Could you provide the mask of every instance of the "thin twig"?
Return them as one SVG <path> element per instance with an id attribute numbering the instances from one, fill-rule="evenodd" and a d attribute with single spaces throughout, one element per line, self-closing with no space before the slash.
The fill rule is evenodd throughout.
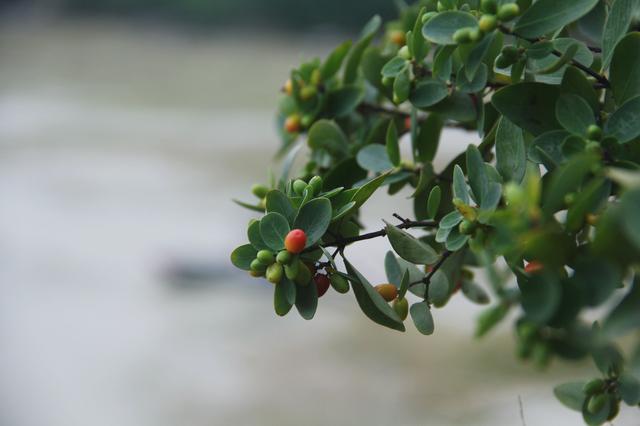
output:
<path id="1" fill-rule="evenodd" d="M 526 424 L 524 414 L 523 404 L 522 399 L 520 395 L 518 395 L 519 410 L 520 416 L 522 422 L 522 426 L 526 426 Z"/>
<path id="2" fill-rule="evenodd" d="M 445 250 L 436 264 L 432 268 L 430 272 L 422 279 L 418 281 L 412 283 L 408 286 L 410 288 L 416 285 L 423 284 L 429 284 L 432 278 L 438 270 L 442 267 L 445 261 L 454 253 L 448 250 Z"/>

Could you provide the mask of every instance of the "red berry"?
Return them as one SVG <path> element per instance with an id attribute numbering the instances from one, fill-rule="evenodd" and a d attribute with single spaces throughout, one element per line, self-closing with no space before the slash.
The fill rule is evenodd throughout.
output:
<path id="1" fill-rule="evenodd" d="M 297 254 L 303 251 L 306 245 L 307 237 L 304 231 L 299 229 L 294 229 L 288 233 L 285 239 L 285 247 L 288 252 L 295 254 Z"/>
<path id="2" fill-rule="evenodd" d="M 327 291 L 330 286 L 330 281 L 328 277 L 326 275 L 316 274 L 314 277 L 314 281 L 316 285 L 318 294 L 318 297 L 322 297 Z"/>
<path id="3" fill-rule="evenodd" d="M 544 269 L 544 265 L 540 262 L 535 260 L 530 262 L 525 266 L 524 271 L 527 273 L 532 274 L 540 271 Z"/>

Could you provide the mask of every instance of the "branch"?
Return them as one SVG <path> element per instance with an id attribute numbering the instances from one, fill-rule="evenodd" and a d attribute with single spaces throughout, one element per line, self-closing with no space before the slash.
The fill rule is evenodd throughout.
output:
<path id="1" fill-rule="evenodd" d="M 596 79 L 601 87 L 595 87 L 598 88 L 610 88 L 611 84 L 607 78 L 603 75 L 598 73 L 578 62 L 574 60 L 570 60 L 570 64 L 574 66 L 590 76 Z M 521 36 L 514 32 L 510 29 L 502 25 L 498 28 L 505 34 L 513 36 L 529 42 L 534 43 L 547 40 L 543 38 L 536 38 L 534 39 Z M 551 53 L 558 57 L 562 57 L 563 53 L 559 51 L 554 49 Z M 589 47 L 588 45 L 588 49 L 592 51 L 597 53 L 601 52 L 601 49 L 594 47 Z"/>
<path id="2" fill-rule="evenodd" d="M 357 242 L 386 236 L 386 229 L 381 229 L 381 230 L 353 237 L 343 238 L 338 239 L 334 242 L 323 245 L 323 247 L 337 247 L 340 252 L 347 246 L 353 243 Z M 438 226 L 438 221 L 409 221 L 407 220 L 396 227 L 400 229 L 419 228 L 434 228 Z M 317 249 L 317 247 L 309 247 L 303 251 L 303 253 L 313 251 Z"/>
<path id="3" fill-rule="evenodd" d="M 422 279 L 418 281 L 412 283 L 408 286 L 410 288 L 416 285 L 423 284 L 429 284 L 432 278 L 438 270 L 442 267 L 445 261 L 454 253 L 446 249 L 442 254 L 438 262 L 434 265 L 429 273 Z"/>

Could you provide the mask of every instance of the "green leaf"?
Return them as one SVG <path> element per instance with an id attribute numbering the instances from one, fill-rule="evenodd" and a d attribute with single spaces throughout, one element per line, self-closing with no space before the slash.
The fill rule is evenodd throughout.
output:
<path id="1" fill-rule="evenodd" d="M 564 197 L 569 193 L 577 190 L 597 160 L 594 156 L 585 154 L 581 155 L 577 155 L 554 172 L 549 183 L 548 189 L 544 192 L 543 211 L 546 216 L 549 217 L 564 207 Z"/>
<path id="2" fill-rule="evenodd" d="M 638 215 L 640 211 L 640 189 L 636 189 L 625 192 L 621 199 L 623 223 L 624 230 L 625 230 L 630 241 L 634 243 L 637 248 L 640 249 L 640 221 Z"/>
<path id="3" fill-rule="evenodd" d="M 593 113 L 597 114 L 600 108 L 598 95 L 591 82 L 587 79 L 586 75 L 575 67 L 569 67 L 565 70 L 561 84 L 561 89 L 562 93 L 568 93 L 577 95 L 587 101 L 591 108 Z"/>
<path id="4" fill-rule="evenodd" d="M 260 222 L 260 233 L 265 244 L 271 249 L 276 251 L 284 248 L 284 239 L 290 230 L 290 226 L 286 218 L 282 215 L 272 211 L 262 218 Z"/>
<path id="5" fill-rule="evenodd" d="M 622 399 L 627 405 L 632 406 L 637 406 L 640 402 L 640 382 L 637 378 L 632 375 L 628 373 L 623 373 L 618 380 L 618 390 Z"/>
<path id="6" fill-rule="evenodd" d="M 495 108 L 517 126 L 537 136 L 545 132 L 560 128 L 555 116 L 555 106 L 560 93 L 560 89 L 556 86 L 533 82 L 524 82 L 505 87 L 497 91 L 492 98 L 492 102 Z"/>
<path id="7" fill-rule="evenodd" d="M 498 125 L 496 136 L 496 168 L 506 182 L 512 181 L 517 183 L 521 182 L 526 171 L 526 157 L 525 144 L 522 130 L 511 122 L 506 117 L 502 117 Z"/>
<path id="8" fill-rule="evenodd" d="M 320 240 L 327 230 L 332 218 L 332 212 L 331 203 L 327 198 L 321 197 L 312 200 L 303 206 L 298 213 L 294 222 L 294 229 L 301 229 L 307 234 L 307 242 L 306 247 L 310 247 Z"/>
<path id="9" fill-rule="evenodd" d="M 461 285 L 461 289 L 466 298 L 471 301 L 477 304 L 488 304 L 490 300 L 489 296 L 485 290 L 476 283 L 468 279 L 462 279 Z"/>
<path id="10" fill-rule="evenodd" d="M 475 122 L 477 119 L 478 111 L 472 97 L 467 94 L 457 91 L 455 91 L 449 96 L 434 106 L 428 108 L 428 110 L 438 113 L 441 117 L 463 123 Z"/>
<path id="11" fill-rule="evenodd" d="M 586 424 L 590 426 L 599 426 L 605 423 L 611 411 L 611 397 L 609 396 L 605 398 L 605 403 L 600 410 L 595 413 L 591 413 L 588 408 L 589 399 L 586 399 L 582 408 L 583 419 Z"/>
<path id="12" fill-rule="evenodd" d="M 577 20 L 588 13 L 598 2 L 598 0 L 573 0 L 569 1 L 547 0 L 539 0 L 532 5 L 519 19 L 514 28 L 514 32 L 523 37 L 532 38 L 539 37 L 563 27 L 568 24 Z"/>
<path id="13" fill-rule="evenodd" d="M 401 281 L 398 292 L 398 299 L 400 299 L 404 298 L 409 288 L 410 284 L 410 275 L 409 271 L 405 269 L 402 275 Z"/>
<path id="14" fill-rule="evenodd" d="M 393 309 L 360 273 L 345 259 L 345 265 L 349 274 L 352 288 L 359 306 L 365 315 L 370 319 L 376 323 L 392 329 L 404 332 L 405 330 L 404 324 Z"/>
<path id="15" fill-rule="evenodd" d="M 257 251 L 251 244 L 247 244 L 237 248 L 232 252 L 231 257 L 231 261 L 233 265 L 242 270 L 249 271 L 251 262 L 256 259 Z"/>
<path id="16" fill-rule="evenodd" d="M 266 199 L 266 210 L 268 213 L 273 212 L 278 213 L 284 216 L 287 220 L 290 225 L 292 225 L 295 218 L 296 212 L 291 203 L 288 197 L 282 192 L 278 190 L 272 190 L 267 194 Z"/>
<path id="17" fill-rule="evenodd" d="M 366 170 L 376 173 L 383 172 L 393 168 L 394 167 L 387 153 L 385 146 L 378 144 L 370 144 L 372 145 L 367 145 L 358 151 L 356 158 L 359 166 Z"/>
<path id="18" fill-rule="evenodd" d="M 419 82 L 411 93 L 409 99 L 414 106 L 418 108 L 426 108 L 434 105 L 446 98 L 448 95 L 448 89 L 445 83 L 441 80 L 427 79 Z"/>
<path id="19" fill-rule="evenodd" d="M 430 265 L 436 263 L 438 259 L 438 255 L 432 247 L 414 237 L 410 234 L 388 223 L 385 229 L 389 240 L 394 250 L 399 256 L 408 261 L 415 264 Z"/>
<path id="20" fill-rule="evenodd" d="M 479 338 L 484 336 L 502 321 L 506 316 L 509 311 L 509 308 L 507 304 L 499 304 L 499 305 L 489 308 L 483 311 L 480 315 L 478 319 L 476 328 L 475 333 L 475 337 Z"/>
<path id="21" fill-rule="evenodd" d="M 584 294 L 585 302 L 588 306 L 596 307 L 607 301 L 610 296 L 622 283 L 622 277 L 620 271 L 610 263 L 603 259 L 591 257 L 585 257 L 577 261 L 574 267 L 575 273 L 574 278 L 575 282 L 579 284 L 582 289 Z"/>
<path id="22" fill-rule="evenodd" d="M 260 221 L 252 221 L 248 228 L 247 234 L 249 241 L 254 248 L 259 251 L 260 250 L 266 249 L 270 248 L 264 242 L 260 233 Z"/>
<path id="23" fill-rule="evenodd" d="M 341 157 L 347 154 L 348 139 L 337 124 L 333 121 L 322 119 L 313 124 L 309 131 L 307 143 L 311 149 L 324 149 L 330 154 L 335 157 Z"/>
<path id="24" fill-rule="evenodd" d="M 274 309 L 277 315 L 281 316 L 285 316 L 291 309 L 296 300 L 296 287 L 294 283 L 285 277 L 278 283 L 275 285 L 274 298 Z"/>
<path id="25" fill-rule="evenodd" d="M 530 160 L 537 163 L 543 163 L 544 159 L 539 155 L 538 148 L 545 153 L 547 157 L 551 158 L 556 165 L 564 162 L 564 156 L 561 149 L 562 142 L 571 134 L 563 130 L 556 130 L 541 134 L 531 142 L 528 154 Z"/>
<path id="26" fill-rule="evenodd" d="M 338 89 L 329 91 L 325 112 L 328 116 L 339 118 L 351 114 L 360 103 L 365 95 L 364 90 L 361 86 L 351 85 L 353 86 L 344 86 Z"/>
<path id="27" fill-rule="evenodd" d="M 388 175 L 389 174 L 383 174 L 371 180 L 362 186 L 356 191 L 351 200 L 356 202 L 356 207 L 360 208 L 374 193 L 384 182 Z"/>
<path id="28" fill-rule="evenodd" d="M 640 279 L 637 275 L 633 285 L 625 297 L 612 311 L 608 316 L 603 326 L 603 330 L 607 335 L 614 336 L 622 336 L 640 327 Z"/>
<path id="29" fill-rule="evenodd" d="M 424 163 L 428 163 L 433 161 L 438 148 L 442 130 L 445 122 L 436 114 L 430 114 L 420 125 L 414 144 L 417 152 L 417 160 Z"/>
<path id="30" fill-rule="evenodd" d="M 555 59 L 548 65 L 542 68 L 535 70 L 535 73 L 542 75 L 552 74 L 558 71 L 566 65 L 572 61 L 577 54 L 579 50 L 579 43 L 573 42 L 562 54 L 559 58 Z"/>
<path id="31" fill-rule="evenodd" d="M 602 68 L 605 69 L 609 66 L 615 48 L 618 43 L 625 35 L 631 23 L 634 9 L 637 5 L 637 0 L 614 0 L 606 20 L 602 37 Z"/>
<path id="32" fill-rule="evenodd" d="M 560 284 L 554 275 L 542 273 L 539 273 L 529 278 L 517 280 L 521 293 L 521 304 L 528 320 L 541 325 L 546 324 L 556 313 L 561 301 L 562 289 Z"/>
<path id="33" fill-rule="evenodd" d="M 381 71 L 382 77 L 395 78 L 402 72 L 406 69 L 409 63 L 407 60 L 398 56 L 396 56 L 385 64 Z"/>
<path id="34" fill-rule="evenodd" d="M 554 394 L 559 401 L 564 405 L 569 408 L 576 411 L 581 412 L 586 398 L 583 389 L 586 382 L 580 381 L 582 382 L 570 382 L 559 385 L 554 388 Z"/>
<path id="35" fill-rule="evenodd" d="M 352 43 L 351 41 L 346 41 L 336 48 L 327 58 L 323 64 L 321 68 L 321 78 L 323 82 L 330 79 L 338 72 L 341 67 L 343 62 L 351 47 Z"/>
<path id="36" fill-rule="evenodd" d="M 428 304 L 425 301 L 413 304 L 410 308 L 410 314 L 416 328 L 420 333 L 425 335 L 429 335 L 433 334 L 434 330 L 434 323 L 430 308 Z"/>
<path id="37" fill-rule="evenodd" d="M 601 373 L 608 376 L 613 375 L 617 375 L 618 372 L 622 371 L 624 364 L 624 359 L 619 349 L 613 344 L 603 344 L 592 349 L 592 357 L 596 366 Z"/>
<path id="38" fill-rule="evenodd" d="M 485 168 L 485 164 L 481 154 L 477 147 L 474 145 L 469 145 L 466 152 L 466 161 L 469 180 L 469 184 L 473 192 L 476 201 L 479 206 L 481 204 L 484 196 L 487 192 L 489 183 Z"/>
<path id="39" fill-rule="evenodd" d="M 446 11 L 438 14 L 431 19 L 423 26 L 422 31 L 423 36 L 428 40 L 434 43 L 442 45 L 453 45 L 457 44 L 452 37 L 455 32 L 460 29 L 469 27 L 476 28 L 478 24 L 476 18 L 472 15 L 466 12 L 456 11 Z"/>
<path id="40" fill-rule="evenodd" d="M 253 205 L 239 200 L 233 199 L 232 201 L 238 205 L 242 207 L 256 212 L 263 213 L 264 213 L 264 208 L 261 206 L 257 205 Z"/>
<path id="41" fill-rule="evenodd" d="M 606 135 L 617 139 L 620 144 L 628 143 L 640 136 L 640 95 L 629 100 L 625 103 L 609 117 L 609 119 L 605 125 L 604 130 Z"/>
<path id="42" fill-rule="evenodd" d="M 450 230 L 445 243 L 445 246 L 449 251 L 453 252 L 457 251 L 461 249 L 465 246 L 468 241 L 470 237 L 466 235 L 461 234 L 457 228 L 454 228 Z"/>
<path id="43" fill-rule="evenodd" d="M 595 212 L 603 201 L 607 199 L 611 191 L 611 184 L 602 178 L 591 180 L 577 195 L 576 199 L 570 207 L 567 214 L 566 221 L 566 229 L 571 232 L 577 233 L 584 225 L 587 214 Z"/>
<path id="44" fill-rule="evenodd" d="M 571 94 L 562 94 L 557 101 L 555 111 L 558 122 L 568 131 L 578 135 L 585 135 L 588 127 L 591 125 L 596 124 L 594 114 L 591 108 L 587 102 L 579 96 Z"/>
<path id="45" fill-rule="evenodd" d="M 464 204 L 469 205 L 470 201 L 469 194 L 465 180 L 464 174 L 460 166 L 456 164 L 454 167 L 453 178 L 453 182 L 452 189 L 454 198 L 460 199 Z"/>
<path id="46" fill-rule="evenodd" d="M 398 136 L 398 132 L 394 121 L 390 120 L 386 136 L 386 151 L 389 159 L 394 166 L 399 166 L 401 161 L 399 143 Z"/>
<path id="47" fill-rule="evenodd" d="M 423 61 L 427 55 L 429 51 L 429 45 L 424 38 L 421 31 L 422 25 L 422 17 L 427 9 L 423 7 L 419 12 L 411 34 L 412 39 L 411 48 L 413 55 L 414 59 L 419 63 Z"/>
<path id="48" fill-rule="evenodd" d="M 618 105 L 621 105 L 640 94 L 640 55 L 636 54 L 630 54 L 630 52 L 636 52 L 640 51 L 640 33 L 634 32 L 624 37 L 616 46 L 612 59 L 610 69 L 610 80 L 612 87 L 614 97 Z"/>
<path id="49" fill-rule="evenodd" d="M 317 309 L 318 301 L 317 286 L 310 282 L 307 286 L 297 286 L 296 291 L 295 305 L 301 317 L 307 320 L 311 320 L 314 316 Z"/>
<path id="50" fill-rule="evenodd" d="M 439 224 L 441 229 L 450 229 L 456 226 L 461 222 L 463 218 L 461 214 L 456 210 L 454 210 L 442 218 Z"/>
<path id="51" fill-rule="evenodd" d="M 385 256 L 384 267 L 385 265 L 385 271 L 387 278 L 388 282 L 395 285 L 396 287 L 400 287 L 403 273 L 396 257 L 392 251 L 388 251 Z"/>
<path id="52" fill-rule="evenodd" d="M 396 78 L 393 85 L 394 101 L 395 103 L 400 104 L 407 100 L 410 94 L 411 84 L 409 73 L 406 69 L 405 71 L 400 73 Z"/>
<path id="53" fill-rule="evenodd" d="M 438 212 L 440 205 L 442 192 L 439 186 L 436 185 L 430 192 L 427 204 L 427 208 L 428 218 L 433 219 L 435 218 Z"/>
<path id="54" fill-rule="evenodd" d="M 363 53 L 369 45 L 382 23 L 380 16 L 376 15 L 364 27 L 360 40 L 353 46 L 345 67 L 344 76 L 344 84 L 350 84 L 355 82 L 358 77 L 358 72 Z"/>
<path id="55" fill-rule="evenodd" d="M 450 287 L 449 282 L 445 274 L 441 270 L 437 270 L 433 275 L 430 280 L 428 287 L 428 291 L 429 301 L 437 307 L 441 307 L 448 301 L 449 297 L 449 291 Z"/>
<path id="56" fill-rule="evenodd" d="M 486 35 L 470 52 L 464 68 L 465 75 L 467 80 L 472 81 L 483 62 L 490 52 L 490 49 L 496 37 L 497 32 L 493 32 Z"/>
<path id="57" fill-rule="evenodd" d="M 485 64 L 481 64 L 479 70 L 475 74 L 472 80 L 467 79 L 466 75 L 463 67 L 458 73 L 456 83 L 457 88 L 460 92 L 467 93 L 474 93 L 479 92 L 485 88 L 488 80 L 488 68 Z"/>

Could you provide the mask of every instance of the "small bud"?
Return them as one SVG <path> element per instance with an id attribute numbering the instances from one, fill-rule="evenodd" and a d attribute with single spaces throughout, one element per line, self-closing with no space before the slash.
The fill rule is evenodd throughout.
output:
<path id="1" fill-rule="evenodd" d="M 512 64 L 518 61 L 520 57 L 520 52 L 517 47 L 511 45 L 507 46 L 506 46 L 502 49 L 501 54 Z"/>
<path id="2" fill-rule="evenodd" d="M 300 179 L 298 179 L 293 182 L 293 190 L 297 195 L 302 196 L 307 186 L 307 183 Z"/>
<path id="3" fill-rule="evenodd" d="M 266 271 L 267 266 L 258 259 L 255 259 L 251 262 L 250 267 L 251 271 L 264 273 L 264 271 Z"/>
<path id="4" fill-rule="evenodd" d="M 331 274 L 330 277 L 331 286 L 339 293 L 343 294 L 348 292 L 350 287 L 349 283 L 345 278 L 340 275 L 336 274 Z"/>
<path id="5" fill-rule="evenodd" d="M 293 258 L 293 257 L 288 251 L 284 250 L 283 250 L 278 253 L 276 257 L 276 261 L 281 264 L 286 265 L 290 264 Z"/>
<path id="6" fill-rule="evenodd" d="M 313 123 L 314 117 L 311 115 L 307 114 L 302 117 L 301 122 L 302 127 L 307 128 L 309 128 Z"/>
<path id="7" fill-rule="evenodd" d="M 601 140 L 603 133 L 602 135 L 602 130 L 598 125 L 592 124 L 587 129 L 587 137 L 590 139 L 597 141 Z"/>
<path id="8" fill-rule="evenodd" d="M 478 28 L 473 28 L 469 30 L 469 34 L 471 42 L 476 42 L 482 39 L 484 35 L 484 33 Z"/>
<path id="9" fill-rule="evenodd" d="M 515 3 L 508 3 L 504 4 L 498 9 L 497 16 L 498 19 L 503 22 L 507 22 L 512 20 L 517 17 L 520 13 L 519 6 Z"/>
<path id="10" fill-rule="evenodd" d="M 406 41 L 406 36 L 404 32 L 400 30 L 394 30 L 390 32 L 389 33 L 389 40 L 393 43 L 399 46 L 401 46 L 405 45 Z"/>
<path id="11" fill-rule="evenodd" d="M 256 184 L 252 186 L 251 191 L 256 197 L 261 199 L 265 197 L 270 189 L 265 186 L 260 184 Z"/>
<path id="12" fill-rule="evenodd" d="M 309 187 L 310 185 L 312 189 L 314 194 L 317 195 L 321 193 L 323 185 L 323 181 L 321 177 L 319 176 L 314 176 L 309 182 Z"/>
<path id="13" fill-rule="evenodd" d="M 393 85 L 394 81 L 394 80 L 392 77 L 386 76 L 382 78 L 382 83 L 385 87 L 389 87 Z"/>
<path id="14" fill-rule="evenodd" d="M 477 227 L 477 226 L 476 222 L 474 222 L 464 219 L 459 225 L 458 229 L 461 235 L 472 235 L 475 231 Z"/>
<path id="15" fill-rule="evenodd" d="M 456 31 L 455 31 L 452 37 L 454 42 L 458 43 L 459 44 L 466 44 L 471 42 L 471 29 L 469 28 L 462 28 Z"/>
<path id="16" fill-rule="evenodd" d="M 408 46 L 407 47 L 406 45 L 399 49 L 398 54 L 399 57 L 406 60 L 410 60 L 411 59 L 411 55 Z"/>
<path id="17" fill-rule="evenodd" d="M 600 393 L 604 390 L 605 384 L 604 380 L 600 379 L 601 378 L 597 378 L 592 380 L 591 380 L 585 384 L 583 388 L 583 392 L 588 396 L 591 396 Z"/>
<path id="18" fill-rule="evenodd" d="M 249 270 L 249 275 L 255 278 L 261 277 L 264 276 L 265 272 L 263 271 L 257 271 L 251 270 L 250 272 Z"/>
<path id="19" fill-rule="evenodd" d="M 607 394 L 601 393 L 602 394 L 593 395 L 589 400 L 587 405 L 587 409 L 590 414 L 595 414 L 599 412 L 606 404 L 609 397 Z"/>
<path id="20" fill-rule="evenodd" d="M 300 272 L 300 268 L 301 262 L 297 261 L 294 261 L 289 264 L 284 264 L 284 267 L 285 275 L 288 279 L 292 280 L 296 280 Z"/>
<path id="21" fill-rule="evenodd" d="M 569 193 L 564 196 L 564 202 L 565 206 L 569 207 L 573 205 L 575 202 L 576 198 L 576 194 L 574 193 Z"/>

